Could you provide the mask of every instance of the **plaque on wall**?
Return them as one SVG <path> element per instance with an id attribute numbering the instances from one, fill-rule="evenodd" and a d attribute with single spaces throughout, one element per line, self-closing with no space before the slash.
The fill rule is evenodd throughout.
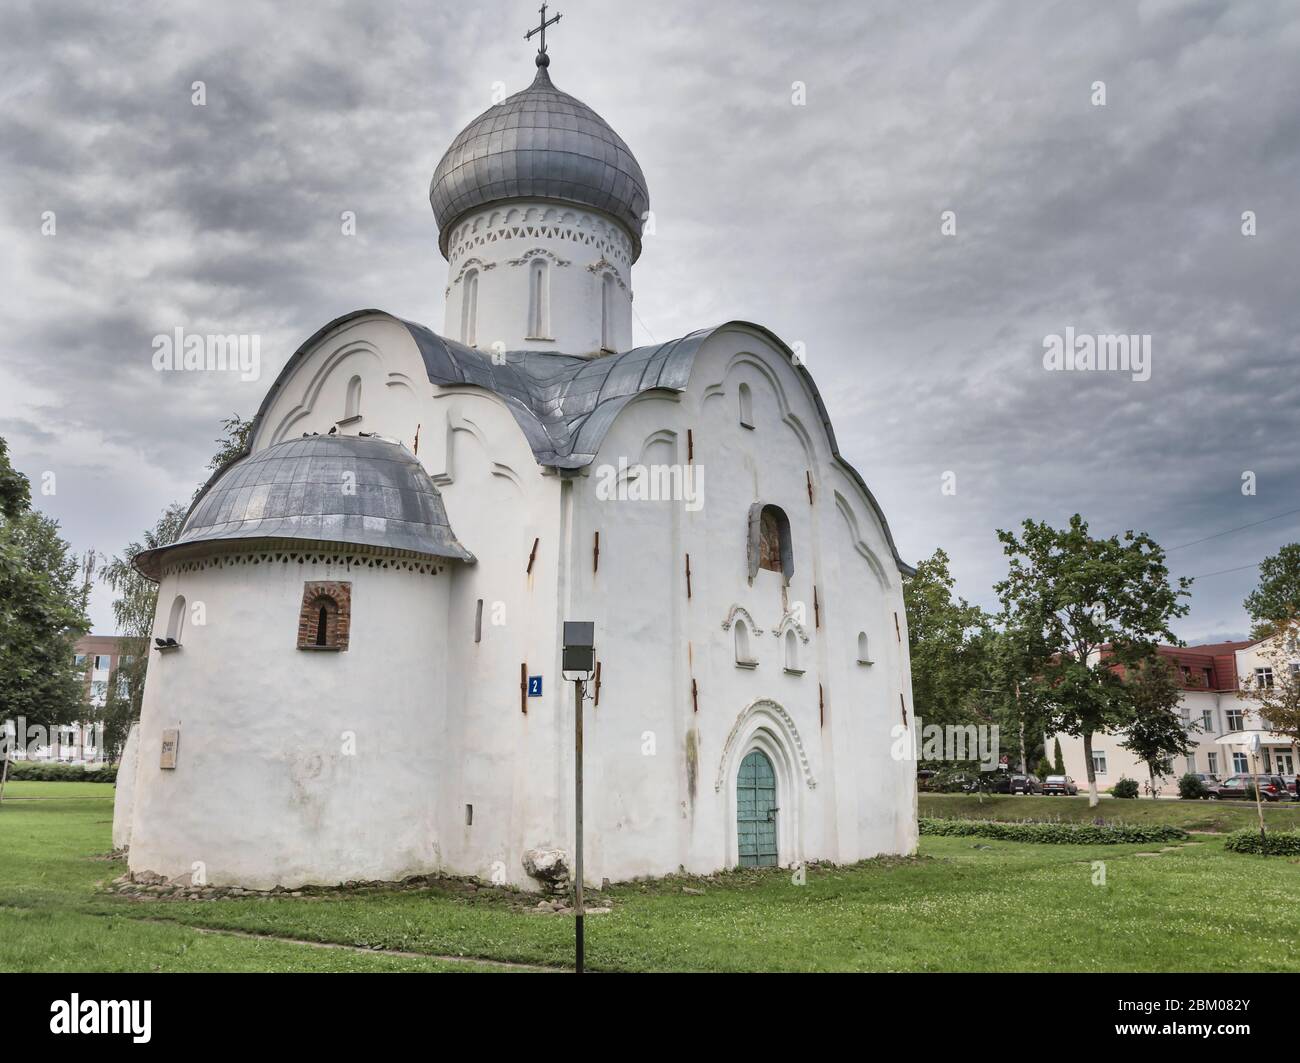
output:
<path id="1" fill-rule="evenodd" d="M 165 769 L 175 769 L 177 760 L 179 737 L 179 729 L 165 729 L 162 733 L 160 768 Z"/>

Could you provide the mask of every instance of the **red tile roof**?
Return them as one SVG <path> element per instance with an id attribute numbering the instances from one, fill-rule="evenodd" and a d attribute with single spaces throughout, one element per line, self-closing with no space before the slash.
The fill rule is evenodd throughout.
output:
<path id="1" fill-rule="evenodd" d="M 1255 644 L 1255 640 L 1247 640 L 1196 645 L 1184 647 L 1160 646 L 1157 651 L 1180 667 L 1188 670 L 1184 684 L 1185 689 L 1221 691 L 1235 691 L 1238 686 L 1235 652 Z M 1209 670 L 1209 685 L 1206 684 L 1206 674 Z"/>

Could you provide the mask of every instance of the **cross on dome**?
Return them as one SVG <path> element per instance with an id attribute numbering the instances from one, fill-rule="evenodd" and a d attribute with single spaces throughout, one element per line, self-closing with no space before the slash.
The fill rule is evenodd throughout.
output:
<path id="1" fill-rule="evenodd" d="M 545 31 L 547 27 L 559 22 L 562 15 L 558 13 L 548 20 L 546 16 L 547 4 L 543 3 L 539 9 L 540 17 L 540 25 L 525 33 L 525 40 L 529 40 L 535 35 L 540 35 L 539 48 L 535 63 L 540 67 L 546 67 L 549 63 L 546 46 Z"/>

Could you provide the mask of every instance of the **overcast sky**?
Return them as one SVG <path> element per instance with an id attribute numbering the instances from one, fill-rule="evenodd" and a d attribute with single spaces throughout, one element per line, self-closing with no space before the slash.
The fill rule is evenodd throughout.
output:
<path id="1" fill-rule="evenodd" d="M 1061 524 L 1079 510 L 1098 534 L 1141 528 L 1170 548 L 1300 508 L 1300 219 L 1300 5 L 1293 2 L 953 3 L 559 2 L 562 22 L 548 33 L 554 83 L 597 109 L 631 145 L 646 175 L 657 227 L 634 271 L 638 344 L 665 340 L 731 318 L 754 320 L 805 346 L 841 444 L 881 502 L 905 560 L 948 550 L 961 594 L 988 607 L 1005 564 L 994 533 L 1029 516 Z M 372 306 L 440 328 L 446 272 L 426 194 L 433 168 L 456 133 L 491 102 L 495 82 L 514 92 L 532 80 L 531 2 L 162 3 L 8 2 L 0 48 L 1 434 L 33 483 L 53 471 L 56 494 L 36 497 L 77 548 L 115 552 L 202 481 L 222 416 L 251 415 L 288 355 L 325 321 L 353 309 Z M 1172 572 L 1201 578 L 1178 634 L 1190 642 L 1241 636 L 1257 561 L 1300 535 L 1300 512 L 1172 552 Z M 153 371 L 151 340 L 179 326 L 196 333 L 255 333 L 262 338 L 263 378 Z M 1044 338 L 1065 331 L 1151 335 L 1152 374 L 1044 370 Z M 95 630 L 113 629 L 107 593 L 94 599 Z M 357 235 L 341 235 L 341 212 L 356 212 Z M 955 211 L 956 235 L 941 233 L 942 212 Z M 1242 235 L 1244 211 L 1255 212 L 1257 235 Z M 191 103 L 195 80 L 206 83 L 206 106 Z M 1242 495 L 1244 472 L 1256 474 L 1257 494 Z"/>

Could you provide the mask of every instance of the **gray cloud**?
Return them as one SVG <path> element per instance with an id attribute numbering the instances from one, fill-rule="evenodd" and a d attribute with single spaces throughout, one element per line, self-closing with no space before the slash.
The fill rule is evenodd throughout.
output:
<path id="1" fill-rule="evenodd" d="M 1061 522 L 1079 509 L 1099 532 L 1144 528 L 1170 547 L 1296 507 L 1300 339 L 1295 192 L 1300 163 L 1300 13 L 1289 3 L 981 4 L 664 4 L 624 9 L 575 0 L 551 39 L 555 83 L 593 105 L 632 145 L 648 178 L 657 227 L 636 270 L 638 341 L 662 340 L 731 317 L 754 319 L 805 345 L 845 451 L 882 501 L 904 555 L 916 560 L 942 544 L 952 555 L 961 593 L 986 605 L 1004 565 L 993 532 L 1029 516 Z M 253 413 L 273 374 L 302 339 L 336 314 L 373 304 L 439 328 L 445 271 L 426 197 L 433 166 L 458 129 L 490 103 L 495 81 L 514 91 L 531 79 L 530 4 L 247 3 L 232 10 L 181 0 L 154 12 L 56 0 L 22 6 L 7 19 L 0 98 L 6 342 L 0 368 L 0 427 L 24 471 L 59 470 L 59 494 L 41 500 L 79 548 L 117 549 L 201 478 L 222 416 Z M 176 328 L 261 334 L 265 373 L 258 383 L 150 371 L 151 337 Z M 1042 340 L 1071 326 L 1082 332 L 1139 332 L 1153 336 L 1153 379 L 1043 372 Z M 1300 535 L 1295 516 L 1174 552 L 1177 574 L 1207 573 L 1251 563 Z M 1179 633 L 1192 640 L 1241 633 L 1252 570 L 1206 578 Z M 942 210 L 957 211 L 958 235 L 939 235 Z M 1257 212 L 1259 235 L 1241 236 L 1241 211 Z M 343 210 L 357 212 L 357 237 L 339 235 Z M 1240 495 L 1242 471 L 1258 473 L 1258 496 Z M 1107 107 L 1091 106 L 1090 85 L 1106 81 Z M 39 234 L 45 210 L 57 212 L 58 236 Z M 193 81 L 207 83 L 207 107 L 190 105 Z M 943 471 L 957 473 L 956 497 L 939 494 Z M 791 105 L 792 82 L 806 83 L 807 106 Z M 101 594 L 95 624 L 112 626 Z"/>

